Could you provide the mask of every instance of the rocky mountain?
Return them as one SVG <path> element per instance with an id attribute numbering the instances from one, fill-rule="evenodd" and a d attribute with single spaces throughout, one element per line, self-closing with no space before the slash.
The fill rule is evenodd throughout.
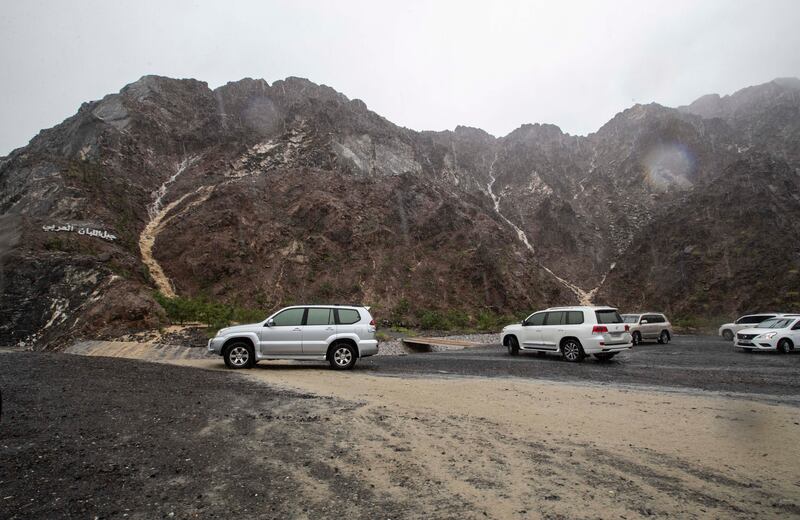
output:
<path id="1" fill-rule="evenodd" d="M 34 137 L 28 145 L 0 159 L 0 343 L 56 348 L 70 337 L 114 334 L 161 325 L 166 318 L 153 293 L 207 298 L 267 312 L 286 303 L 331 301 L 371 303 L 378 318 L 415 324 L 426 311 L 470 316 L 514 314 L 548 305 L 588 302 L 617 304 L 628 310 L 659 309 L 681 318 L 705 318 L 763 307 L 800 308 L 797 279 L 800 262 L 797 222 L 800 215 L 800 81 L 781 79 L 724 97 L 706 96 L 678 110 L 654 104 L 630 107 L 589 136 L 572 136 L 551 125 L 524 125 L 502 138 L 466 126 L 443 132 L 417 132 L 397 126 L 333 89 L 294 77 L 272 83 L 247 78 L 212 90 L 203 82 L 147 76 L 100 100 L 84 104 L 74 116 Z"/>

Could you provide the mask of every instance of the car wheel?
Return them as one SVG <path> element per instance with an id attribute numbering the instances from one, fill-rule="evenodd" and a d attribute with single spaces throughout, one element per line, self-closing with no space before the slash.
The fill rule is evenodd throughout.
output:
<path id="1" fill-rule="evenodd" d="M 347 343 L 336 343 L 331 347 L 329 358 L 329 362 L 332 368 L 338 370 L 345 370 L 352 369 L 356 362 L 357 357 L 355 349 L 353 346 Z"/>
<path id="2" fill-rule="evenodd" d="M 600 362 L 605 362 L 610 360 L 617 354 L 615 353 L 600 353 L 594 355 L 596 359 Z"/>
<path id="3" fill-rule="evenodd" d="M 632 338 L 633 345 L 640 345 L 642 341 L 641 336 L 641 335 L 638 331 L 633 333 Z"/>
<path id="4" fill-rule="evenodd" d="M 561 350 L 563 358 L 570 362 L 579 362 L 584 359 L 585 355 L 581 345 L 577 340 L 569 339 L 562 343 Z"/>
<path id="5" fill-rule="evenodd" d="M 663 330 L 665 331 L 662 331 L 657 341 L 658 341 L 659 344 L 668 344 L 670 340 L 670 336 L 668 332 L 669 331 Z"/>
<path id="6" fill-rule="evenodd" d="M 243 342 L 235 342 L 226 348 L 224 355 L 224 360 L 227 367 L 234 369 L 250 368 L 254 365 L 255 357 L 253 347 L 247 343 Z"/>
<path id="7" fill-rule="evenodd" d="M 722 335 L 724 339 L 728 341 L 732 341 L 734 337 L 733 333 L 731 330 L 725 329 L 727 330 L 723 330 Z"/>
<path id="8" fill-rule="evenodd" d="M 506 343 L 508 354 L 514 356 L 518 355 L 519 351 L 519 347 L 518 342 L 516 338 L 512 336 L 507 338 Z"/>
<path id="9" fill-rule="evenodd" d="M 792 343 L 789 339 L 787 339 L 783 338 L 785 339 L 780 340 L 777 346 L 778 351 L 782 353 L 787 353 L 795 348 Z"/>

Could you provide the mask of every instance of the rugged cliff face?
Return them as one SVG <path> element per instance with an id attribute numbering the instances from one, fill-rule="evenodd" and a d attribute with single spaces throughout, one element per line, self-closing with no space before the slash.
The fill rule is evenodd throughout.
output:
<path id="1" fill-rule="evenodd" d="M 60 338 L 81 335 L 107 335 L 161 324 L 165 318 L 152 293 L 207 297 L 267 311 L 287 302 L 365 301 L 386 317 L 399 307 L 476 312 L 513 313 L 549 305 L 592 301 L 705 316 L 771 306 L 800 308 L 797 291 L 800 142 L 800 81 L 778 80 L 724 97 L 707 96 L 680 109 L 641 104 L 624 111 L 589 137 L 571 136 L 550 125 L 525 125 L 501 139 L 465 126 L 446 132 L 417 132 L 399 127 L 330 88 L 297 77 L 273 83 L 246 79 L 211 90 L 204 82 L 148 76 L 101 100 L 84 104 L 77 114 L 0 160 L 0 343 L 58 347 Z"/>

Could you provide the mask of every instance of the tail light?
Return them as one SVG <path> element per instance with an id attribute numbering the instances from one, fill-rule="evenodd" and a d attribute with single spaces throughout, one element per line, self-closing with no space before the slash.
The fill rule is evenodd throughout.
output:
<path id="1" fill-rule="evenodd" d="M 376 323 L 374 317 L 370 322 L 370 326 L 375 327 L 376 327 Z"/>
<path id="2" fill-rule="evenodd" d="M 595 325 L 592 330 L 592 333 L 595 334 L 608 333 L 608 329 L 607 326 L 603 325 Z"/>
<path id="3" fill-rule="evenodd" d="M 624 327 L 625 332 L 629 332 L 630 328 L 630 327 L 627 323 Z"/>

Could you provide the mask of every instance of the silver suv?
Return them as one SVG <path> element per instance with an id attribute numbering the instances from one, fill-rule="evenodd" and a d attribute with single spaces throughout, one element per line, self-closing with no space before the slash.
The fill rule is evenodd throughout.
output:
<path id="1" fill-rule="evenodd" d="M 375 323 L 367 307 L 335 305 L 303 305 L 283 308 L 259 323 L 235 326 L 221 329 L 208 343 L 208 351 L 223 356 L 227 367 L 236 369 L 253 367 L 256 361 L 286 359 L 293 360 L 328 361 L 332 368 L 341 370 L 353 368 L 358 358 L 375 355 L 378 351 Z"/>
<path id="2" fill-rule="evenodd" d="M 629 324 L 633 342 L 634 345 L 639 345 L 645 340 L 656 340 L 658 343 L 665 344 L 669 343 L 673 335 L 672 327 L 666 316 L 660 313 L 637 313 L 635 314 L 623 314 L 622 317 L 625 323 Z"/>

